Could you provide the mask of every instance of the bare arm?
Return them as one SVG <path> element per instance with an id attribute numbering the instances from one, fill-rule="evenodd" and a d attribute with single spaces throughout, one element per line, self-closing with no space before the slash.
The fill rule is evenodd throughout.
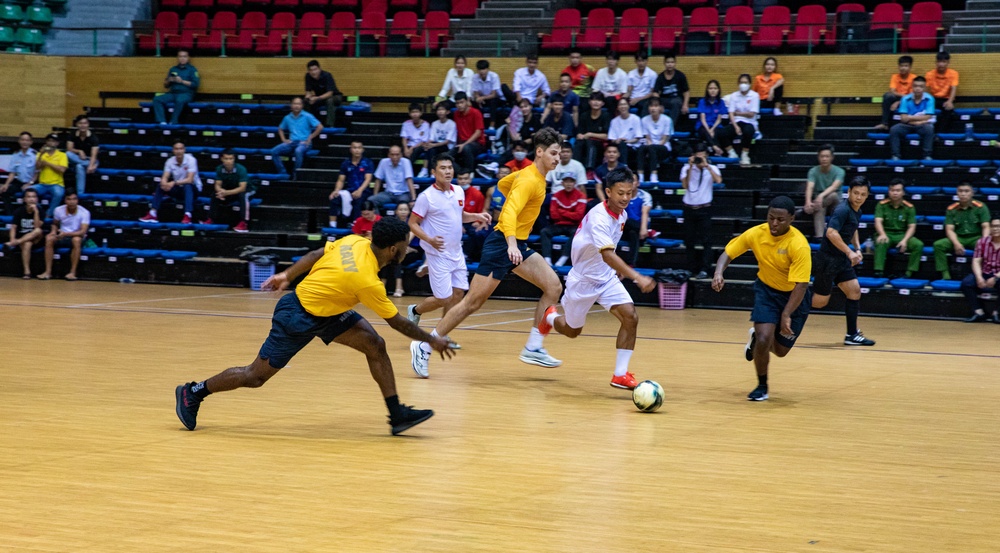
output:
<path id="1" fill-rule="evenodd" d="M 990 230 L 989 223 L 985 222 L 981 224 L 981 228 L 982 236 L 984 238 L 989 236 Z"/>
<path id="2" fill-rule="evenodd" d="M 884 230 L 883 218 L 879 217 L 880 218 L 875 218 L 874 224 L 876 232 L 877 237 L 880 239 L 886 237 L 886 234 Z M 909 238 L 904 238 L 904 242 Z M 915 227 L 915 225 L 911 225 L 911 227 Z M 907 232 L 909 233 L 909 228 Z"/>
<path id="3" fill-rule="evenodd" d="M 285 289 L 300 276 L 310 271 L 313 266 L 324 254 L 324 249 L 320 248 L 309 252 L 287 269 L 268 278 L 261 286 L 261 290 L 268 291 L 281 291 Z"/>
<path id="4" fill-rule="evenodd" d="M 906 244 L 915 234 L 916 228 L 917 227 L 916 223 L 908 224 L 907 230 L 904 236 L 901 241 L 902 244 Z"/>
<path id="5" fill-rule="evenodd" d="M 444 357 L 450 358 L 454 353 L 450 346 L 454 344 L 448 338 L 433 336 L 423 330 L 403 316 L 397 313 L 393 318 L 385 319 L 389 327 L 398 332 L 411 339 L 423 342 L 427 342 L 434 350 L 439 352 Z"/>
<path id="6" fill-rule="evenodd" d="M 972 271 L 975 277 L 977 284 L 981 285 L 984 281 L 982 270 L 982 258 L 974 257 L 972 261 Z"/>
<path id="7" fill-rule="evenodd" d="M 826 231 L 826 237 L 831 243 L 835 247 L 849 257 L 851 257 L 854 253 L 844 241 L 841 237 L 837 229 L 830 227 L 828 227 Z M 856 240 L 857 233 L 855 233 L 855 238 Z"/>
<path id="8" fill-rule="evenodd" d="M 321 133 L 324 128 L 322 124 L 317 124 L 317 125 L 307 138 L 306 142 L 309 143 Z"/>
<path id="9" fill-rule="evenodd" d="M 607 248 L 601 251 L 602 259 L 618 274 L 635 282 L 643 292 L 650 292 L 655 285 L 655 281 L 649 277 L 640 274 L 617 255 L 614 248 Z"/>
<path id="10" fill-rule="evenodd" d="M 945 226 L 945 232 L 946 236 L 952 243 L 955 248 L 964 248 L 958 239 L 957 235 L 955 231 L 955 226 L 951 224 Z"/>

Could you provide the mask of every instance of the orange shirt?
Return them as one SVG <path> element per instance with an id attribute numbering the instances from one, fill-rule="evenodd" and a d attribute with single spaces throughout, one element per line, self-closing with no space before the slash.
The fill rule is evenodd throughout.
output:
<path id="1" fill-rule="evenodd" d="M 533 160 L 526 158 L 524 160 L 518 161 L 516 159 L 512 159 L 505 164 L 512 172 L 516 172 L 526 168 L 533 163 Z"/>
<path id="2" fill-rule="evenodd" d="M 762 74 L 755 76 L 752 86 L 752 90 L 758 93 L 762 100 L 766 100 L 767 96 L 777 81 L 783 79 L 782 75 L 778 73 L 772 73 L 769 78 Z"/>
<path id="3" fill-rule="evenodd" d="M 935 68 L 925 74 L 925 78 L 927 82 L 927 92 L 937 99 L 944 99 L 948 97 L 950 93 L 950 86 L 959 86 L 959 73 L 955 70 L 948 68 L 942 76 Z"/>
<path id="4" fill-rule="evenodd" d="M 894 91 L 897 95 L 901 96 L 912 93 L 912 82 L 917 76 L 911 72 L 904 78 L 897 73 L 893 74 L 890 80 L 890 89 Z"/>

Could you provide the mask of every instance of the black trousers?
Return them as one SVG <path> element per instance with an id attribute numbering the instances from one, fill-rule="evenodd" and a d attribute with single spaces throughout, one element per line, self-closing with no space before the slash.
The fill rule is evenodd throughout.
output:
<path id="1" fill-rule="evenodd" d="M 212 195 L 210 207 L 210 216 L 213 222 L 219 222 L 222 218 L 222 208 L 227 207 L 235 207 L 234 211 L 238 214 L 238 221 L 244 220 L 244 217 L 249 214 L 247 202 L 246 193 L 241 193 L 237 195 L 227 196 L 223 201 Z"/>
<path id="2" fill-rule="evenodd" d="M 717 140 L 721 148 L 725 149 L 732 145 L 738 137 L 739 138 L 743 149 L 749 150 L 756 130 L 751 124 L 743 122 L 738 122 L 717 128 L 715 132 Z M 735 129 L 735 125 L 739 125 L 742 132 L 742 136 L 737 135 Z"/>
<path id="3" fill-rule="evenodd" d="M 427 149 L 420 146 L 414 148 L 410 156 L 411 162 L 416 162 L 419 160 L 425 160 L 426 163 L 426 167 L 430 168 L 430 164 L 437 155 L 448 152 L 448 147 L 446 145 Z"/>
<path id="4" fill-rule="evenodd" d="M 454 157 L 458 163 L 458 166 L 470 170 L 475 170 L 476 166 L 476 157 L 484 151 L 484 148 L 474 141 L 464 146 L 460 152 L 457 147 L 450 150 L 448 153 Z"/>
<path id="5" fill-rule="evenodd" d="M 684 218 L 684 227 L 686 254 L 689 270 L 695 273 L 702 271 L 709 272 L 712 262 L 712 242 L 711 238 L 712 228 L 712 206 L 695 209 L 685 205 L 683 210 Z M 695 249 L 695 245 L 702 245 L 702 250 Z"/>
<path id="6" fill-rule="evenodd" d="M 683 96 L 674 96 L 676 97 L 659 98 L 664 109 L 664 113 L 670 117 L 674 125 L 674 130 L 679 131 L 685 123 L 680 119 L 683 102 Z"/>
<path id="7" fill-rule="evenodd" d="M 935 106 L 937 109 L 935 128 L 936 132 L 943 133 L 956 132 L 952 127 L 955 119 L 955 113 L 953 109 L 947 109 L 943 107 L 943 103 L 947 100 L 935 98 Z"/>
<path id="8" fill-rule="evenodd" d="M 574 159 L 582 163 L 587 170 L 592 170 L 599 165 L 603 158 L 604 152 L 604 142 L 600 140 L 584 139 L 586 140 L 577 140 L 574 146 Z"/>
<path id="9" fill-rule="evenodd" d="M 772 89 L 774 93 L 774 100 L 770 101 L 766 100 L 762 98 L 760 101 L 760 108 L 762 113 L 765 110 L 773 110 L 777 104 L 783 100 L 783 85 Z"/>
<path id="10" fill-rule="evenodd" d="M 3 203 L 5 215 L 13 215 L 13 212 L 17 210 L 18 206 L 15 195 L 20 192 L 24 183 L 16 178 L 14 178 L 7 190 L 0 195 L 0 199 Z"/>
<path id="11" fill-rule="evenodd" d="M 552 259 L 552 239 L 557 236 L 565 236 L 569 237 L 569 241 L 565 243 L 561 251 L 561 255 L 569 256 L 572 246 L 572 239 L 579 225 L 566 225 L 557 224 L 547 226 L 541 230 L 540 237 L 543 257 Z"/>
<path id="12" fill-rule="evenodd" d="M 975 275 L 970 273 L 961 281 L 961 289 L 967 300 L 971 309 L 973 312 L 983 308 L 982 302 L 978 295 L 981 293 L 989 291 L 989 288 L 980 289 L 977 285 Z M 993 288 L 995 293 L 1000 293 L 1000 278 Z M 995 275 L 983 272 L 983 280 L 987 280 Z"/>
<path id="13" fill-rule="evenodd" d="M 670 159 L 671 153 L 665 145 L 654 144 L 641 146 L 638 150 L 638 171 L 644 173 L 648 171 L 650 175 L 657 172 L 661 162 Z"/>
<path id="14" fill-rule="evenodd" d="M 903 98 L 892 91 L 888 91 L 883 96 L 881 125 L 890 126 L 892 122 L 892 114 L 893 116 L 892 104 L 900 100 Z"/>
<path id="15" fill-rule="evenodd" d="M 622 240 L 625 241 L 629 248 L 629 252 L 621 252 L 621 256 L 624 261 L 631 266 L 635 266 L 637 262 L 639 243 L 640 222 L 631 218 L 626 221 L 623 233 Z"/>

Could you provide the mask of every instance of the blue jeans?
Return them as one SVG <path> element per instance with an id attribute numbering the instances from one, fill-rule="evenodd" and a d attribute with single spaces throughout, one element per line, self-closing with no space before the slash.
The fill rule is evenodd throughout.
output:
<path id="1" fill-rule="evenodd" d="M 190 93 L 175 93 L 169 92 L 154 97 L 153 102 L 153 107 L 157 123 L 166 123 L 166 117 L 165 112 L 167 104 L 174 103 L 174 108 L 173 113 L 171 117 L 170 124 L 178 124 L 180 115 L 186 105 L 192 100 L 194 95 Z"/>
<path id="2" fill-rule="evenodd" d="M 293 176 L 301 167 L 304 161 L 306 154 L 310 148 L 310 144 L 300 141 L 293 141 L 289 143 L 283 143 L 276 146 L 271 150 L 272 159 L 277 173 L 288 173 L 281 159 L 283 154 L 294 158 L 294 167 Z"/>
<path id="3" fill-rule="evenodd" d="M 52 218 L 55 208 L 61 204 L 65 193 L 65 188 L 61 185 L 56 185 L 36 184 L 32 187 L 37 193 L 40 200 L 46 197 L 50 198 L 50 204 L 44 218 Z"/>
<path id="4" fill-rule="evenodd" d="M 89 159 L 81 159 L 79 156 L 72 152 L 67 152 L 67 157 L 76 175 L 76 190 L 78 194 L 85 194 L 87 169 L 90 161 Z M 95 162 L 95 167 L 98 165 Z"/>
<path id="5" fill-rule="evenodd" d="M 394 203 L 397 205 L 403 203 L 408 203 L 413 200 L 408 192 L 409 191 L 397 194 L 383 190 L 379 193 L 371 196 L 369 200 L 373 202 L 381 210 L 384 205 L 390 203 Z"/>
<path id="6" fill-rule="evenodd" d="M 194 183 L 184 185 L 176 185 L 168 191 L 164 191 L 162 187 L 158 186 L 155 191 L 151 205 L 152 210 L 158 210 L 164 198 L 169 197 L 176 199 L 183 199 L 185 214 L 190 216 L 193 212 L 194 199 L 196 191 Z"/>

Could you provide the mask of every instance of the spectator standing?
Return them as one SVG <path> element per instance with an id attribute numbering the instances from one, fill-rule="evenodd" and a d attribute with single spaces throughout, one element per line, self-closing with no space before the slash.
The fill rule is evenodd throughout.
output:
<path id="1" fill-rule="evenodd" d="M 76 130 L 67 140 L 66 153 L 68 161 L 73 165 L 76 178 L 76 190 L 80 195 L 85 193 L 87 175 L 94 173 L 98 166 L 99 141 L 89 128 L 90 124 L 89 118 L 85 115 L 79 115 L 74 122 Z"/>
<path id="2" fill-rule="evenodd" d="M 719 168 L 709 163 L 707 156 L 708 146 L 701 142 L 695 148 L 694 154 L 682 168 L 680 174 L 681 183 L 684 190 L 683 204 L 685 244 L 689 269 L 698 279 L 707 278 L 712 258 L 712 205 L 714 184 L 723 182 Z M 699 244 L 703 247 L 700 251 L 694 247 Z"/>
<path id="3" fill-rule="evenodd" d="M 593 82 L 593 90 L 601 92 L 604 96 L 606 108 L 610 111 L 614 110 L 619 99 L 627 97 L 629 86 L 629 81 L 627 72 L 618 68 L 621 55 L 616 52 L 612 51 L 607 53 L 606 58 L 606 67 L 599 69 Z"/>
<path id="4" fill-rule="evenodd" d="M 390 203 L 400 204 L 404 203 L 409 204 L 415 200 L 416 196 L 413 180 L 413 170 L 410 160 L 403 157 L 401 147 L 393 144 L 389 149 L 387 158 L 381 160 L 375 171 L 375 179 L 374 194 L 370 199 L 380 211 L 385 204 Z M 384 183 L 385 189 L 381 190 Z"/>
<path id="5" fill-rule="evenodd" d="M 752 90 L 758 94 L 760 98 L 760 108 L 762 112 L 771 111 L 773 115 L 780 116 L 782 113 L 780 104 L 783 99 L 783 86 L 785 81 L 782 75 L 777 72 L 777 60 L 773 57 L 767 57 L 764 62 L 762 74 L 755 76 L 752 87 Z"/>
<path id="6" fill-rule="evenodd" d="M 422 146 L 426 148 L 429 142 L 430 134 L 430 124 L 423 120 L 423 114 L 421 106 L 416 103 L 410 103 L 408 111 L 410 118 L 401 125 L 400 136 L 402 139 L 402 155 L 408 159 L 415 158 L 419 161 L 419 157 L 413 155 L 416 148 Z"/>
<path id="7" fill-rule="evenodd" d="M 620 99 L 617 105 L 617 116 L 611 120 L 607 134 L 608 142 L 618 144 L 623 163 L 627 163 L 637 158 L 638 150 L 643 144 L 644 137 L 642 123 L 638 116 L 630 113 L 630 107 L 627 99 Z M 640 181 L 644 180 L 640 176 Z"/>
<path id="8" fill-rule="evenodd" d="M 582 99 L 589 98 L 591 94 L 593 80 L 596 75 L 595 67 L 582 63 L 582 53 L 576 49 L 572 49 L 569 54 L 569 65 L 563 69 L 562 74 L 568 74 L 571 78 L 571 85 L 575 94 Z"/>
<path id="9" fill-rule="evenodd" d="M 603 111 L 604 101 L 603 95 L 595 91 L 588 100 L 590 107 L 589 112 L 580 116 L 580 122 L 577 128 L 576 141 L 574 148 L 574 158 L 581 162 L 588 171 L 593 171 L 603 157 L 604 145 L 607 139 L 610 125 L 610 117 Z"/>
<path id="10" fill-rule="evenodd" d="M 890 145 L 893 159 L 899 160 L 901 155 L 901 142 L 909 132 L 919 134 L 924 159 L 929 161 L 932 157 L 936 118 L 935 99 L 930 95 L 924 93 L 925 79 L 921 77 L 916 77 L 911 84 L 913 92 L 904 96 L 900 101 L 899 109 L 900 123 L 893 125 L 890 131 Z"/>
<path id="11" fill-rule="evenodd" d="M 712 148 L 712 152 L 719 157 L 724 153 L 717 140 L 716 133 L 728 112 L 727 107 L 721 96 L 721 88 L 718 80 L 711 80 L 707 83 L 704 97 L 698 101 L 697 109 L 699 113 L 696 125 L 696 131 L 699 138 Z"/>
<path id="12" fill-rule="evenodd" d="M 352 234 L 360 235 L 367 239 L 371 239 L 372 230 L 375 223 L 381 219 L 381 215 L 379 215 L 377 206 L 370 200 L 366 200 L 362 203 L 361 214 L 352 224 Z"/>
<path id="13" fill-rule="evenodd" d="M 568 176 L 573 178 L 575 184 L 586 197 L 586 186 L 588 179 L 584 166 L 572 157 L 573 153 L 572 145 L 569 142 L 565 141 L 560 144 L 559 163 L 546 175 L 546 180 L 549 185 L 550 193 L 554 194 L 563 189 L 562 183 Z"/>
<path id="14" fill-rule="evenodd" d="M 760 109 L 760 98 L 758 94 L 750 89 L 751 79 L 748 74 L 742 74 L 738 80 L 738 90 L 727 97 L 726 102 L 729 112 L 730 125 L 719 130 L 716 135 L 720 145 L 725 148 L 729 157 L 734 159 L 739 158 L 741 166 L 751 165 L 749 151 L 758 128 L 758 117 Z M 742 154 L 738 156 L 733 146 L 734 142 L 738 137 L 741 144 Z"/>
<path id="15" fill-rule="evenodd" d="M 485 151 L 486 138 L 483 118 L 481 113 L 478 109 L 471 107 L 471 103 L 464 92 L 455 93 L 455 99 L 457 108 L 453 115 L 458 137 L 457 144 L 449 153 L 461 166 L 470 168 L 475 167 L 477 156 Z"/>
<path id="16" fill-rule="evenodd" d="M 172 115 L 170 119 L 170 124 L 175 125 L 179 123 L 180 115 L 186 105 L 192 101 L 200 84 L 200 76 L 197 69 L 189 63 L 190 59 L 189 52 L 185 50 L 179 50 L 177 54 L 177 65 L 171 67 L 162 85 L 169 91 L 158 95 L 153 99 L 153 107 L 156 120 L 161 125 L 168 124 L 165 112 L 167 105 L 172 103 L 174 106 Z"/>
<path id="17" fill-rule="evenodd" d="M 546 76 L 538 69 L 538 56 L 530 53 L 526 58 L 526 67 L 520 68 L 515 71 L 513 79 L 512 90 L 515 94 L 518 104 L 523 99 L 528 99 L 533 106 L 544 107 L 545 100 L 551 92 Z"/>
<path id="18" fill-rule="evenodd" d="M 638 115 L 641 117 L 648 115 L 648 102 L 653 96 L 654 87 L 658 76 L 655 71 L 648 68 L 648 58 L 646 52 L 638 51 L 634 57 L 636 68 L 628 72 L 628 90 L 627 94 L 630 105 L 638 109 Z"/>
<path id="19" fill-rule="evenodd" d="M 338 217 L 342 216 L 347 217 L 352 221 L 360 216 L 362 204 L 371 194 L 370 184 L 374 174 L 375 168 L 371 160 L 364 156 L 364 146 L 360 140 L 353 140 L 350 145 L 350 158 L 343 161 L 335 188 L 330 197 L 329 223 L 331 227 L 337 227 Z"/>
<path id="20" fill-rule="evenodd" d="M 882 117 L 881 122 L 874 128 L 877 130 L 888 130 L 892 119 L 892 115 L 896 110 L 902 97 L 912 92 L 912 84 L 916 76 L 911 72 L 913 60 L 911 56 L 905 55 L 898 58 L 897 66 L 897 73 L 893 74 L 890 79 L 889 91 L 883 95 L 882 108 Z"/>
<path id="21" fill-rule="evenodd" d="M 459 92 L 464 93 L 467 97 L 472 95 L 472 82 L 475 74 L 467 67 L 467 62 L 465 56 L 461 55 L 457 55 L 454 59 L 454 67 L 448 70 L 447 74 L 438 96 L 453 103 L 458 103 L 455 95 Z"/>
<path id="22" fill-rule="evenodd" d="M 7 215 L 13 214 L 17 209 L 15 199 L 17 193 L 25 191 L 33 185 L 37 174 L 36 167 L 38 156 L 38 152 L 32 148 L 33 138 L 30 132 L 24 131 L 18 137 L 19 150 L 10 155 L 7 169 L 8 173 L 5 181 L 0 187 L 0 197 L 4 204 L 4 210 Z"/>
<path id="23" fill-rule="evenodd" d="M 14 212 L 12 222 L 8 225 L 10 233 L 8 242 L 4 245 L 11 249 L 20 248 L 23 270 L 23 278 L 27 280 L 31 278 L 30 265 L 30 260 L 33 247 L 43 240 L 43 229 L 41 215 L 38 205 L 38 196 L 36 190 L 29 189 L 24 192 L 23 204 Z"/>
<path id="24" fill-rule="evenodd" d="M 961 288 L 972 310 L 972 316 L 965 322 L 978 322 L 987 320 L 979 295 L 984 291 L 990 291 L 1000 294 L 1000 218 L 993 218 L 989 227 L 990 234 L 979 239 L 975 247 L 972 263 L 972 273 L 966 276 L 962 281 Z M 1000 315 L 995 307 L 989 320 L 996 324 L 1000 324 Z"/>
<path id="25" fill-rule="evenodd" d="M 305 90 L 304 101 L 309 112 L 319 121 L 321 114 L 321 108 L 326 107 L 325 127 L 331 128 L 335 126 L 337 112 L 343 100 L 343 95 L 339 90 L 331 73 L 321 69 L 319 62 L 315 60 L 310 60 L 307 65 L 307 72 L 305 76 Z"/>
<path id="26" fill-rule="evenodd" d="M 552 265 L 552 239 L 557 236 L 566 236 L 569 240 L 563 245 L 561 257 L 556 261 L 555 266 L 564 266 L 569 259 L 569 254 L 572 250 L 572 240 L 586 212 L 586 195 L 577 188 L 577 181 L 572 172 L 564 172 L 560 181 L 561 189 L 552 195 L 550 203 L 550 224 L 540 231 L 542 252 L 543 257 L 548 264 Z"/>
<path id="27" fill-rule="evenodd" d="M 945 220 L 945 231 L 946 237 L 935 241 L 933 245 L 935 266 L 935 270 L 939 272 L 943 280 L 950 280 L 951 276 L 947 258 L 948 251 L 953 251 L 956 256 L 964 256 L 966 248 L 973 248 L 980 238 L 990 236 L 990 212 L 985 204 L 973 199 L 974 190 L 970 182 L 961 182 L 955 190 L 959 200 L 947 208 Z"/>
<path id="28" fill-rule="evenodd" d="M 455 122 L 448 118 L 449 110 L 448 106 L 441 102 L 434 107 L 437 118 L 430 126 L 429 136 L 426 143 L 415 147 L 411 156 L 411 160 L 423 160 L 423 166 L 416 178 L 426 178 L 428 174 L 428 167 L 431 159 L 436 156 L 447 151 L 455 146 L 457 139 L 457 130 Z"/>
<path id="29" fill-rule="evenodd" d="M 489 120 L 490 126 L 496 129 L 504 119 L 501 106 L 505 100 L 500 79 L 496 72 L 490 71 L 490 66 L 488 60 L 478 60 L 476 66 L 477 70 L 471 81 L 470 88 L 470 93 L 474 106 L 483 113 L 484 121 Z"/>
<path id="30" fill-rule="evenodd" d="M 816 239 L 825 236 L 826 216 L 830 213 L 840 204 L 842 185 L 845 179 L 846 172 L 841 168 L 833 164 L 834 156 L 834 147 L 829 144 L 824 144 L 818 150 L 817 155 L 819 164 L 810 169 L 807 177 L 804 212 L 813 217 L 815 234 Z"/>
<path id="31" fill-rule="evenodd" d="M 617 144 L 610 144 L 605 148 L 604 157 L 606 161 L 594 170 L 594 175 L 597 182 L 595 189 L 597 199 L 601 202 L 606 200 L 604 189 L 608 188 L 606 179 L 608 174 L 615 169 L 619 167 L 628 167 L 620 162 L 620 151 Z M 592 206 L 588 204 L 588 212 Z"/>
<path id="32" fill-rule="evenodd" d="M 560 141 L 565 141 L 573 137 L 575 128 L 572 116 L 565 112 L 563 98 L 557 95 L 549 105 L 551 109 L 549 114 L 542 123 L 542 128 L 546 127 L 554 129 L 560 136 Z"/>
<path id="33" fill-rule="evenodd" d="M 669 53 L 664 56 L 664 71 L 659 74 L 654 84 L 653 94 L 660 99 L 666 113 L 675 123 L 675 127 L 680 127 L 681 115 L 687 116 L 689 112 L 690 90 L 688 82 L 684 73 L 676 69 L 676 55 Z"/>
<path id="34" fill-rule="evenodd" d="M 669 117 L 663 114 L 659 99 L 651 98 L 649 102 L 649 114 L 642 118 L 642 132 L 644 136 L 644 144 L 638 148 L 638 170 L 640 182 L 644 180 L 648 168 L 650 182 L 655 183 L 659 182 L 658 174 L 660 163 L 670 158 L 672 149 L 670 140 L 674 132 L 673 124 Z"/>
<path id="35" fill-rule="evenodd" d="M 61 204 L 65 195 L 64 174 L 68 168 L 68 159 L 65 153 L 58 149 L 59 137 L 55 132 L 46 136 L 45 146 L 37 156 L 35 168 L 38 184 L 33 186 L 40 198 L 48 197 L 50 202 L 45 218 L 51 218 L 57 206 Z"/>
<path id="36" fill-rule="evenodd" d="M 292 180 L 296 178 L 298 170 L 302 167 L 305 158 L 312 145 L 312 140 L 321 133 L 324 127 L 311 113 L 303 112 L 303 100 L 299 98 L 294 98 L 291 103 L 291 112 L 284 117 L 278 128 L 278 132 L 281 143 L 271 149 L 271 156 L 277 173 L 287 173 L 286 168 L 280 158 L 283 154 L 294 158 L 294 168 L 292 172 Z"/>
<path id="37" fill-rule="evenodd" d="M 249 232 L 248 223 L 250 219 L 248 187 L 249 182 L 248 171 L 242 164 L 236 163 L 236 156 L 232 150 L 226 149 L 220 156 L 221 164 L 216 167 L 215 174 L 214 193 L 211 200 L 210 209 L 210 219 L 201 223 L 210 224 L 222 220 L 221 208 L 230 207 L 237 211 L 238 223 L 231 229 L 236 232 L 243 233 Z"/>
<path id="38" fill-rule="evenodd" d="M 181 224 L 191 224 L 194 200 L 197 195 L 202 189 L 202 183 L 198 170 L 197 161 L 193 155 L 186 153 L 185 145 L 177 140 L 173 145 L 173 156 L 166 161 L 160 183 L 154 193 L 150 209 L 146 215 L 139 219 L 139 222 L 158 223 L 158 210 L 165 196 L 184 201 L 184 214 Z"/>
<path id="39" fill-rule="evenodd" d="M 889 248 L 895 247 L 900 253 L 909 255 L 905 276 L 909 278 L 918 271 L 924 244 L 914 236 L 916 231 L 916 210 L 912 203 L 905 200 L 904 179 L 896 178 L 889 183 L 888 196 L 876 205 L 875 214 L 875 224 L 876 234 L 874 256 L 874 275 L 882 278 Z"/>
<path id="40" fill-rule="evenodd" d="M 87 233 L 90 222 L 90 214 L 88 210 L 79 205 L 78 193 L 71 191 L 65 195 L 65 204 L 57 207 L 53 216 L 52 229 L 46 237 L 45 252 L 45 272 L 37 277 L 42 280 L 49 280 L 52 276 L 52 271 L 55 249 L 61 247 L 71 247 L 71 268 L 64 278 L 70 281 L 79 280 L 76 275 L 82 249 L 82 245 Z"/>
<path id="41" fill-rule="evenodd" d="M 558 98 L 562 99 L 564 106 L 564 110 L 572 116 L 574 126 L 579 124 L 580 97 L 571 89 L 571 76 L 567 73 L 562 73 L 559 79 L 559 87 L 549 97 L 547 108 Z"/>
<path id="42" fill-rule="evenodd" d="M 935 100 L 935 104 L 941 108 L 937 124 L 939 132 L 950 132 L 952 123 L 954 119 L 954 104 L 959 84 L 959 73 L 955 70 L 949 68 L 951 54 L 945 51 L 939 51 L 936 55 L 936 67 L 924 75 L 927 85 L 927 91 Z"/>

